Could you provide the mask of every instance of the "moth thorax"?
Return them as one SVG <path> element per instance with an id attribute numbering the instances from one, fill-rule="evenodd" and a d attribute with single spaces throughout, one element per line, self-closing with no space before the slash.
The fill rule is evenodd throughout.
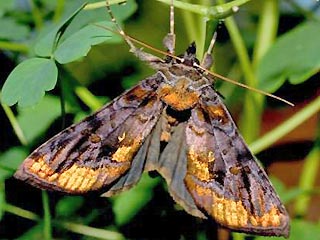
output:
<path id="1" fill-rule="evenodd" d="M 158 93 L 160 97 L 161 100 L 172 108 L 178 111 L 182 111 L 194 107 L 197 102 L 198 102 L 199 98 L 199 93 L 192 88 L 192 82 L 191 80 L 184 77 L 181 77 L 170 84 L 164 83 L 159 89 Z"/>

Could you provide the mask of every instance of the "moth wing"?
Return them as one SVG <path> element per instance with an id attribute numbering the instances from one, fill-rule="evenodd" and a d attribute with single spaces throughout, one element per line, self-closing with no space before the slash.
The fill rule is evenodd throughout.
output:
<path id="1" fill-rule="evenodd" d="M 192 113 L 187 125 L 186 132 L 187 156 L 187 173 L 185 177 L 185 183 L 197 206 L 213 218 L 220 224 L 234 230 L 242 232 L 264 235 L 284 236 L 287 237 L 289 233 L 289 218 L 287 213 L 266 174 L 263 169 L 259 166 L 237 130 L 236 126 L 227 110 L 220 99 L 217 93 L 211 88 L 204 88 L 201 96 L 200 105 L 192 110 Z"/>
<path id="2" fill-rule="evenodd" d="M 182 123 L 175 127 L 171 136 L 170 140 L 160 154 L 160 144 L 161 126 L 166 124 L 162 122 L 166 120 L 164 118 L 160 118 L 158 123 L 154 130 L 154 134 L 152 136 L 152 141 L 150 146 L 148 149 L 148 153 L 145 168 L 146 171 L 157 171 L 166 181 L 168 186 L 168 190 L 173 199 L 181 206 L 190 214 L 202 218 L 206 218 L 202 212 L 198 209 L 193 200 L 184 183 L 184 177 L 186 173 L 186 153 L 185 155 L 186 148 L 184 135 L 186 124 Z"/>
<path id="3" fill-rule="evenodd" d="M 97 112 L 78 123 L 69 127 L 56 135 L 38 148 L 25 160 L 17 171 L 14 176 L 35 186 L 44 189 L 55 190 L 74 194 L 78 194 L 103 188 L 108 186 L 125 173 L 127 172 L 131 165 L 133 160 L 141 146 L 154 127 L 161 113 L 163 107 L 156 95 L 156 90 L 162 81 L 162 77 L 159 73 L 144 80 L 139 84 L 120 96 Z M 141 168 L 139 164 L 135 164 L 140 172 Z M 142 152 L 139 156 L 144 157 Z"/>

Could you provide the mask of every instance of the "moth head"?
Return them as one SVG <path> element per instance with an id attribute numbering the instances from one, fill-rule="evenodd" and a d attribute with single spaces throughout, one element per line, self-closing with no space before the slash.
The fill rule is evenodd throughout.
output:
<path id="1" fill-rule="evenodd" d="M 177 62 L 189 66 L 193 66 L 194 62 L 195 63 L 199 64 L 199 60 L 196 57 L 196 46 L 195 42 L 192 42 L 188 47 L 185 52 L 185 53 L 179 56 L 182 60 L 181 62 Z"/>

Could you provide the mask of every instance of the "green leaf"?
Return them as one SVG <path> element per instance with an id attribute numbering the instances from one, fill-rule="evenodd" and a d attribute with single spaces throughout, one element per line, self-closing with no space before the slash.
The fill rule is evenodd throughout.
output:
<path id="1" fill-rule="evenodd" d="M 27 152 L 24 148 L 20 147 L 15 147 L 13 148 L 12 148 L 0 155 L 0 180 L 4 180 L 12 176 L 13 173 L 27 156 Z"/>
<path id="2" fill-rule="evenodd" d="M 18 102 L 18 105 L 22 107 L 32 106 L 36 104 L 44 95 L 46 91 L 52 90 L 56 84 L 58 73 L 58 71 L 54 61 L 49 59 L 39 58 L 32 58 L 25 61 L 20 64 L 11 72 L 6 81 L 3 87 L 2 92 L 2 102 L 10 106 Z"/>
<path id="3" fill-rule="evenodd" d="M 307 22 L 300 25 L 291 31 L 281 36 L 262 58 L 257 69 L 257 74 L 259 82 L 259 89 L 272 92 L 276 91 L 284 82 L 287 78 L 291 84 L 297 84 L 301 83 L 320 70 L 320 50 L 319 46 L 320 38 L 320 22 Z"/>
<path id="4" fill-rule="evenodd" d="M 10 18 L 4 18 L 0 19 L 0 37 L 1 39 L 12 40 L 19 40 L 23 39 L 27 37 L 30 31 L 30 29 L 24 25 L 18 24 L 14 19 Z"/>
<path id="5" fill-rule="evenodd" d="M 290 240 L 302 240 L 300 239 L 306 240 L 310 240 L 319 239 L 320 233 L 320 229 L 319 224 L 314 223 L 303 220 L 294 219 L 291 221 Z M 284 239 L 286 238 L 272 237 L 256 237 L 255 240 L 275 240 Z"/>
<path id="6" fill-rule="evenodd" d="M 56 26 L 45 36 L 43 37 L 36 43 L 35 48 L 35 53 L 39 56 L 46 57 L 50 57 L 54 51 L 55 45 L 59 40 L 59 39 L 75 16 L 85 7 L 85 4 L 82 4 L 81 6 L 76 9 L 73 13 L 65 18 Z"/>
<path id="7" fill-rule="evenodd" d="M 27 142 L 31 142 L 40 135 L 43 134 L 53 121 L 61 115 L 60 101 L 58 97 L 51 96 L 47 94 L 40 103 L 35 106 L 31 108 L 18 108 L 18 112 L 19 114 L 17 118 L 19 124 L 24 133 Z"/>
<path id="8" fill-rule="evenodd" d="M 2 178 L 0 181 L 0 222 L 2 219 L 3 215 L 5 211 L 6 198 L 4 197 L 6 196 L 5 193 L 5 182 Z"/>
<path id="9" fill-rule="evenodd" d="M 56 216 L 59 217 L 66 217 L 71 216 L 83 205 L 84 201 L 83 197 L 79 196 L 67 196 L 63 198 L 56 204 L 56 210 L 55 208 Z"/>
<path id="10" fill-rule="evenodd" d="M 20 240 L 35 239 L 44 239 L 43 232 L 43 225 L 40 223 L 29 229 L 21 235 L 20 236 L 16 238 L 16 240 Z"/>
<path id="11" fill-rule="evenodd" d="M 121 37 L 117 36 L 114 36 L 114 34 L 101 27 L 94 25 L 88 25 L 72 35 L 60 44 L 58 46 L 54 54 L 55 59 L 60 63 L 64 64 L 75 61 L 81 58 L 86 56 L 90 50 L 92 46 L 100 44 L 106 41 L 110 41 L 115 42 L 121 41 Z M 102 26 L 108 25 L 110 26 L 109 22 L 100 22 L 96 24 Z"/>
<path id="12" fill-rule="evenodd" d="M 3 16 L 5 12 L 9 11 L 7 10 L 12 10 L 15 6 L 15 0 L 8 0 L 4 1 L 0 1 L 0 16 Z"/>
<path id="13" fill-rule="evenodd" d="M 144 174 L 141 179 L 138 185 L 134 187 L 128 191 L 124 192 L 117 196 L 113 198 L 113 209 L 115 216 L 115 221 L 119 227 L 127 223 L 148 203 L 152 197 L 153 192 L 152 190 L 159 182 L 159 178 L 152 178 L 145 174 Z"/>

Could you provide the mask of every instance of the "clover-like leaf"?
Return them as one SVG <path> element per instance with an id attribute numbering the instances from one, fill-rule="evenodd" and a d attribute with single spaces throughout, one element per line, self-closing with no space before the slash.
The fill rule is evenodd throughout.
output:
<path id="1" fill-rule="evenodd" d="M 39 56 L 46 57 L 50 57 L 54 51 L 54 47 L 56 43 L 62 35 L 68 26 L 77 14 L 84 8 L 86 4 L 83 4 L 75 10 L 72 14 L 68 16 L 64 19 L 48 33 L 37 42 L 35 46 L 35 53 Z"/>
<path id="2" fill-rule="evenodd" d="M 57 67 L 54 61 L 50 59 L 40 58 L 32 58 L 23 62 L 16 67 L 11 73 L 8 77 L 2 89 L 2 94 L 1 98 L 2 102 L 10 106 L 18 102 L 18 106 L 24 107 L 31 106 L 35 104 L 44 96 L 45 92 L 53 89 L 56 84 L 58 73 Z"/>
<path id="3" fill-rule="evenodd" d="M 83 28 L 69 37 L 59 45 L 54 53 L 54 57 L 59 63 L 64 64 L 74 61 L 86 56 L 90 50 L 92 46 L 97 45 L 106 41 L 110 41 L 114 42 L 121 41 L 121 37 L 115 35 L 111 32 L 98 26 L 99 25 L 103 26 L 107 25 L 111 26 L 109 22 L 101 22 L 96 25 L 89 25 Z"/>
<path id="4" fill-rule="evenodd" d="M 320 40 L 320 22 L 307 22 L 297 27 L 293 30 L 280 37 L 261 60 L 257 70 L 257 74 L 259 81 L 259 88 L 268 91 L 273 92 L 277 90 L 287 78 L 291 84 L 298 84 L 303 82 L 317 72 L 320 68 L 320 50 L 319 46 Z"/>

